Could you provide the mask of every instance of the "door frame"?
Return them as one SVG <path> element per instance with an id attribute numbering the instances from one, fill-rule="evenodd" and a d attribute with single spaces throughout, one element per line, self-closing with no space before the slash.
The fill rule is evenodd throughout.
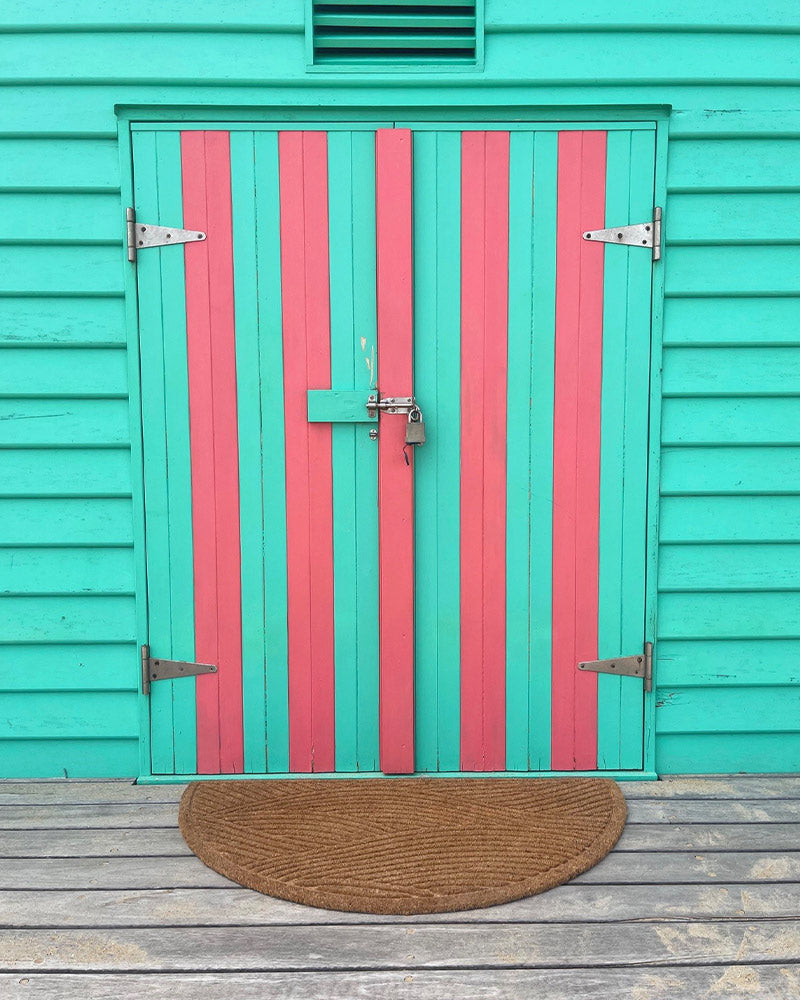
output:
<path id="1" fill-rule="evenodd" d="M 669 224 L 666 177 L 671 107 L 665 106 L 626 108 L 620 105 L 601 107 L 538 108 L 534 106 L 460 107 L 453 105 L 431 108 L 386 105 L 345 109 L 315 106 L 249 108 L 216 106 L 212 108 L 144 105 L 116 106 L 122 206 L 133 205 L 133 129 L 138 125 L 158 130 L 216 128 L 250 129 L 261 125 L 294 129 L 307 125 L 325 125 L 327 129 L 367 128 L 380 119 L 399 127 L 413 123 L 415 128 L 450 124 L 480 130 L 500 129 L 509 131 L 529 129 L 558 130 L 605 125 L 624 129 L 642 122 L 655 126 L 654 203 L 665 207 L 665 231 Z M 655 708 L 658 667 L 657 592 L 662 370 L 665 270 L 669 256 L 667 246 L 662 246 L 661 260 L 653 266 L 651 293 L 651 332 L 647 474 L 647 517 L 645 581 L 645 637 L 654 642 L 654 690 L 644 693 L 643 764 L 642 771 L 480 772 L 474 776 L 600 776 L 624 780 L 655 780 Z M 138 649 L 147 642 L 148 624 L 143 439 L 137 273 L 127 260 L 125 243 L 121 241 L 128 371 L 137 656 L 131 668 L 135 677 L 142 678 Z M 225 775 L 153 775 L 151 760 L 149 699 L 142 691 L 138 679 L 139 783 L 165 784 L 195 780 L 225 780 Z M 287 777 L 279 773 L 234 775 L 237 780 Z M 471 776 L 467 772 L 430 772 L 431 777 Z M 339 774 L 290 775 L 294 777 L 344 777 Z M 365 772 L 347 777 L 376 777 L 382 772 Z"/>

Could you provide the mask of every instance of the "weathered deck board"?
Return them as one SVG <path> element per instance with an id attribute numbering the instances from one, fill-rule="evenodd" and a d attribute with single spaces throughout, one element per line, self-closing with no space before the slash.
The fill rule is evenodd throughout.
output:
<path id="1" fill-rule="evenodd" d="M 10 804 L 0 807 L 0 829 L 85 829 L 89 823 L 95 828 L 175 827 L 176 803 L 93 803 L 75 804 L 53 802 L 48 804 Z M 800 799 L 717 800 L 678 799 L 662 800 L 634 799 L 628 802 L 628 821 L 632 823 L 800 823 Z"/>
<path id="2" fill-rule="evenodd" d="M 347 914 L 304 907 L 244 890 L 206 868 L 187 849 L 175 825 L 181 786 L 135 786 L 125 782 L 51 781 L 0 783 L 0 986 L 0 996 L 36 1000 L 139 1000 L 256 1000 L 335 1000 L 390 997 L 402 1000 L 504 1000 L 531 995 L 543 1000 L 604 1000 L 615 995 L 632 998 L 786 1000 L 800 996 L 800 776 L 693 778 L 622 785 L 629 802 L 629 822 L 616 850 L 601 863 L 571 883 L 541 895 L 489 909 L 419 918 Z"/>
<path id="3" fill-rule="evenodd" d="M 186 784 L 138 785 L 128 781 L 108 781 L 100 779 L 38 779 L 29 781 L 0 781 L 0 805 L 15 804 L 79 803 L 138 804 L 145 802 L 173 803 L 179 800 Z M 655 781 L 621 781 L 619 784 L 627 799 L 745 799 L 749 800 L 770 799 L 800 799 L 800 775 L 771 775 L 770 776 L 670 777 Z"/>
<path id="4" fill-rule="evenodd" d="M 713 922 L 606 924 L 436 924 L 351 926 L 337 925 L 216 928 L 212 936 L 203 928 L 153 928 L 26 930 L 0 931 L 0 953 L 8 970 L 112 971 L 121 966 L 129 970 L 186 971 L 252 970 L 265 972 L 284 971 L 414 969 L 511 968 L 597 968 L 623 965 L 706 964 L 711 956 L 714 962 L 789 962 L 800 954 L 800 925 L 787 921 L 765 920 L 757 922 Z"/>
<path id="5" fill-rule="evenodd" d="M 177 828 L 123 828 L 48 830 L 0 830 L 0 858 L 163 857 L 192 856 Z M 800 823 L 738 824 L 690 824 L 686 825 L 636 824 L 628 822 L 614 852 L 709 851 L 792 851 L 800 849 Z"/>
<path id="6" fill-rule="evenodd" d="M 90 890 L 14 891 L 0 892 L 0 925 L 11 927 L 101 927 L 194 925 L 208 927 L 290 924 L 417 922 L 420 918 L 352 915 L 300 906 L 237 888 Z M 601 886 L 572 883 L 538 896 L 482 910 L 426 916 L 426 922 L 488 923 L 505 922 L 588 922 L 654 920 L 690 920 L 782 918 L 800 919 L 800 890 L 796 884 L 670 885 Z"/>
<path id="7" fill-rule="evenodd" d="M 15 1000 L 60 1000 L 65 997 L 87 1000 L 119 1000 L 123 998 L 157 1000 L 324 1000 L 449 1000 L 495 1000 L 534 997 L 539 1000 L 607 1000 L 612 996 L 637 1000 L 695 1000 L 704 996 L 720 1000 L 795 1000 L 800 992 L 800 964 L 754 965 L 683 967 L 652 967 L 576 970 L 462 970 L 455 983 L 453 972 L 402 969 L 389 972 L 361 972 L 273 973 L 268 976 L 255 973 L 156 974 L 116 973 L 112 978 L 107 975 L 0 974 L 0 995 Z"/>
<path id="8" fill-rule="evenodd" d="M 236 884 L 202 865 L 190 852 L 187 856 L 149 858 L 145 864 L 137 857 L 99 858 L 72 858 L 67 865 L 62 858 L 7 858 L 0 867 L 0 890 L 24 890 L 34 886 L 39 890 L 84 889 L 101 890 L 155 888 L 236 888 Z M 573 883 L 610 885 L 720 883 L 797 883 L 800 892 L 800 851 L 696 853 L 677 851 L 673 852 L 616 852 L 576 879 Z"/>

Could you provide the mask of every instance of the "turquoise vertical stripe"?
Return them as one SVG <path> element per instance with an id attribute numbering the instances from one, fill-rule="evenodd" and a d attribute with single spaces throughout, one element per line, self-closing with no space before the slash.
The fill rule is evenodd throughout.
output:
<path id="1" fill-rule="evenodd" d="M 336 766 L 338 771 L 375 770 L 378 757 L 378 597 L 376 584 L 378 568 L 377 539 L 377 446 L 369 437 L 369 425 L 334 423 L 332 430 L 333 463 L 336 747 Z M 338 389 L 373 388 L 376 339 L 375 274 L 374 133 L 330 132 L 328 138 L 331 317 L 331 386 Z"/>
<path id="2" fill-rule="evenodd" d="M 651 254 L 646 251 L 619 247 L 605 250 L 600 506 L 600 598 L 598 624 L 598 656 L 603 658 L 640 652 L 644 639 L 647 444 L 649 379 Z M 640 679 L 598 675 L 598 769 L 641 769 L 643 760 L 643 686 Z M 653 198 L 654 134 L 649 132 L 633 133 L 609 132 L 606 187 L 606 225 L 651 217 Z"/>
<path id="3" fill-rule="evenodd" d="M 630 251 L 627 296 L 628 334 L 627 339 L 625 385 L 626 410 L 624 431 L 625 481 L 622 565 L 624 610 L 621 634 L 624 649 L 640 649 L 645 637 L 646 546 L 647 536 L 647 497 L 651 332 L 651 305 L 653 266 L 649 253 L 641 252 L 635 255 Z M 649 219 L 654 197 L 655 132 L 635 132 L 631 135 L 629 219 Z M 639 769 L 643 767 L 643 685 L 635 678 L 622 678 L 621 683 L 620 702 L 623 724 L 620 736 L 620 769 Z"/>
<path id="4" fill-rule="evenodd" d="M 413 134 L 414 271 L 414 395 L 421 404 L 426 422 L 427 443 L 415 451 L 414 483 L 415 491 L 415 769 L 428 772 L 438 770 L 438 587 L 436 450 L 438 446 L 439 415 L 436 394 L 437 387 L 436 314 L 437 187 L 436 182 L 437 132 Z"/>
<path id="5" fill-rule="evenodd" d="M 356 630 L 358 569 L 356 506 L 357 489 L 354 427 L 335 422 L 332 426 L 333 489 L 333 539 L 335 674 L 335 759 L 337 771 L 351 772 L 357 770 L 358 670 L 358 643 Z M 352 212 L 353 200 L 352 155 L 352 135 L 348 132 L 328 134 L 328 160 L 331 338 L 331 388 L 345 389 L 354 387 L 353 244 Z"/>
<path id="6" fill-rule="evenodd" d="M 277 132 L 259 132 L 255 136 L 255 189 L 259 340 L 260 344 L 261 424 L 263 474 L 264 608 L 266 660 L 266 721 L 267 771 L 287 772 L 289 767 L 288 662 L 285 467 L 285 450 L 280 241 L 280 216 Z"/>
<path id="7" fill-rule="evenodd" d="M 193 559 L 185 297 L 183 253 L 155 250 L 140 254 L 137 262 L 139 286 L 144 460 L 145 464 L 146 552 L 148 575 L 149 639 L 153 655 L 193 661 L 194 654 Z M 189 678 L 153 684 L 150 696 L 150 714 L 153 773 L 195 772 L 196 768 L 195 680 Z M 182 225 L 180 138 L 178 132 L 140 133 L 134 149 L 137 205 L 140 216 L 166 224 Z"/>
<path id="8" fill-rule="evenodd" d="M 460 470 L 460 191 L 461 161 L 460 134 L 423 132 L 414 134 L 415 264 L 415 305 L 414 392 L 425 416 L 427 441 L 415 454 L 415 544 L 416 766 L 419 771 L 460 770 L 460 533 L 459 510 Z"/>
<path id="9" fill-rule="evenodd" d="M 512 132 L 510 141 L 509 218 L 507 440 L 506 619 L 506 769 L 528 771 L 530 638 L 529 633 L 530 589 L 530 475 L 531 469 L 530 432 L 532 301 L 533 173 L 534 133 Z"/>
<path id="10" fill-rule="evenodd" d="M 161 269 L 163 350 L 165 381 L 165 413 L 167 452 L 167 479 L 169 538 L 169 572 L 172 657 L 193 662 L 195 654 L 194 584 L 188 370 L 186 320 L 184 252 L 166 249 L 157 252 Z M 170 683 L 174 737 L 174 768 L 177 773 L 195 773 L 197 765 L 195 678 L 186 678 Z M 157 134 L 156 138 L 160 223 L 183 225 L 180 134 L 176 131 Z"/>
<path id="11" fill-rule="evenodd" d="M 148 635 L 154 655 L 172 655 L 169 507 L 167 487 L 167 435 L 165 405 L 165 387 L 160 250 L 139 254 L 137 265 L 140 306 L 139 313 L 141 355 L 143 432 L 146 492 L 146 550 L 149 606 Z M 172 680 L 152 685 L 150 696 L 151 758 L 153 773 L 169 774 L 175 771 L 172 708 Z M 138 134 L 134 150 L 137 207 L 140 218 L 160 218 L 158 179 L 158 150 L 154 133 Z"/>
<path id="12" fill-rule="evenodd" d="M 540 132 L 535 135 L 533 171 L 533 331 L 531 361 L 530 443 L 531 455 L 530 619 L 529 764 L 531 771 L 549 770 L 551 766 L 552 519 L 553 433 L 555 319 L 556 224 L 557 204 L 558 132 Z"/>
<path id="13" fill-rule="evenodd" d="M 622 562 L 625 455 L 624 448 L 626 351 L 627 343 L 628 266 L 631 251 L 621 248 L 605 250 L 604 271 L 600 495 L 598 642 L 598 657 L 604 658 L 637 651 L 637 647 L 624 651 L 622 642 L 623 596 Z M 623 678 L 600 674 L 598 678 L 598 769 L 619 768 L 622 722 L 620 698 Z M 630 178 L 630 152 L 631 134 L 627 132 L 610 132 L 607 142 L 606 199 L 606 225 L 613 225 L 615 220 L 628 221 Z"/>
<path id="14" fill-rule="evenodd" d="M 256 258 L 255 162 L 253 132 L 230 133 L 233 240 L 240 506 L 242 615 L 242 673 L 244 760 L 245 772 L 265 772 L 267 763 L 266 720 L 264 600 L 264 542 L 262 496 L 261 377 Z"/>
<path id="15" fill-rule="evenodd" d="M 369 427 L 360 425 L 353 428 L 355 452 L 356 492 L 356 539 L 358 572 L 356 595 L 356 618 L 353 624 L 358 640 L 358 677 L 357 694 L 358 770 L 375 771 L 379 766 L 379 630 L 378 564 L 377 443 L 369 438 Z M 376 352 L 377 338 L 375 206 L 375 137 L 371 131 L 352 132 L 353 250 L 353 308 L 352 355 L 354 367 L 353 386 L 360 389 L 375 388 L 378 384 Z"/>

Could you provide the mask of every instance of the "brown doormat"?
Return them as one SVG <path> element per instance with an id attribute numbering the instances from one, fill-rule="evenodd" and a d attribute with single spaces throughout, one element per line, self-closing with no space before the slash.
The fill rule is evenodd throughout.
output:
<path id="1" fill-rule="evenodd" d="M 626 805 L 619 787 L 609 779 L 574 778 L 380 779 L 307 779 L 197 782 L 185 789 L 179 808 L 180 829 L 191 850 L 208 866 L 244 886 L 283 899 L 331 909 L 382 914 L 422 914 L 484 907 L 539 893 L 573 878 L 601 860 L 617 842 L 626 820 Z"/>

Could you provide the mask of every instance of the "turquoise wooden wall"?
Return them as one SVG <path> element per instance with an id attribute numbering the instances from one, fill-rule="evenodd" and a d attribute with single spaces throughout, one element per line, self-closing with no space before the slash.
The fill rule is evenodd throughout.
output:
<path id="1" fill-rule="evenodd" d="M 800 768 L 800 238 L 800 24 L 796 0 L 676 0 L 633 7 L 611 0 L 583 0 L 560 9 L 523 0 L 485 0 L 485 64 L 480 69 L 355 72 L 307 69 L 304 0 L 175 0 L 167 6 L 158 0 L 5 0 L 0 15 L 0 646 L 0 773 L 7 775 L 134 775 L 139 771 L 138 636 L 142 634 L 140 523 L 139 446 L 131 437 L 128 392 L 139 360 L 127 353 L 123 208 L 129 203 L 126 148 L 119 143 L 117 109 L 138 107 L 169 120 L 202 106 L 209 118 L 307 117 L 315 109 L 397 108 L 504 119 L 558 112 L 580 117 L 580 109 L 662 108 L 668 120 L 660 531 L 657 632 L 656 763 L 658 771 L 786 771 Z"/>

